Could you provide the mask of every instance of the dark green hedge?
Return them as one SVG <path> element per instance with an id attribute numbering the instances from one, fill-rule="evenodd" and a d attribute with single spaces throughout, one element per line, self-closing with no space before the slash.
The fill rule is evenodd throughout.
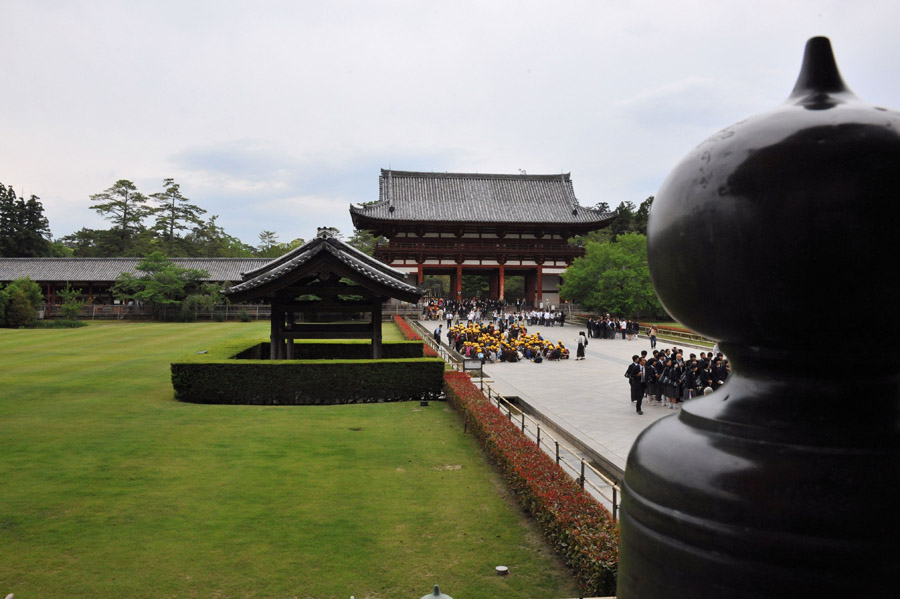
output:
<path id="1" fill-rule="evenodd" d="M 303 340 L 294 342 L 294 354 L 297 359 L 305 360 L 316 359 L 335 359 L 358 360 L 370 359 L 372 351 L 371 342 L 367 340 L 322 341 Z M 405 341 L 382 343 L 382 358 L 388 359 L 403 358 L 418 358 L 423 357 L 423 341 Z M 240 359 L 268 359 L 270 355 L 270 344 L 266 341 L 250 347 L 233 357 Z"/>
<path id="2" fill-rule="evenodd" d="M 195 403 L 271 405 L 296 404 L 333 404 L 432 399 L 441 398 L 444 361 L 434 358 L 364 360 L 308 360 L 276 361 L 256 359 L 232 359 L 239 354 L 253 351 L 261 344 L 244 341 L 223 344 L 210 349 L 207 353 L 194 355 L 171 365 L 172 379 L 176 400 Z"/>

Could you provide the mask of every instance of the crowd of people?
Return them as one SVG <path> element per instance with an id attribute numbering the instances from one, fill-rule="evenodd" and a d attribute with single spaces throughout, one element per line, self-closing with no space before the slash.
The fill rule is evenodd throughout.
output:
<path id="1" fill-rule="evenodd" d="M 613 317 L 608 314 L 598 318 L 591 318 L 586 322 L 588 338 L 609 339 L 621 338 L 623 340 L 631 340 L 637 337 L 639 333 L 639 323 L 635 320 Z"/>
<path id="2" fill-rule="evenodd" d="M 699 395 L 711 393 L 726 381 L 731 371 L 729 362 L 721 352 L 700 352 L 699 357 L 691 352 L 688 358 L 684 359 L 683 350 L 674 347 L 670 349 L 653 350 L 650 358 L 646 350 L 639 355 L 634 355 L 625 375 L 629 380 L 631 391 L 631 401 L 635 403 L 636 413 L 642 414 L 642 402 L 645 397 L 650 405 L 661 405 L 666 408 L 677 409 L 681 403 Z"/>
<path id="3" fill-rule="evenodd" d="M 555 361 L 570 358 L 570 351 L 561 340 L 553 341 L 543 336 L 540 331 L 529 333 L 527 321 L 515 321 L 509 323 L 504 319 L 499 319 L 497 323 L 493 322 L 461 321 L 457 324 L 448 326 L 446 332 L 442 333 L 443 325 L 438 325 L 434 332 L 435 341 L 441 342 L 442 334 L 446 336 L 446 344 L 467 358 L 478 358 L 484 362 L 516 362 L 527 360 L 538 363 L 547 360 Z"/>
<path id="4" fill-rule="evenodd" d="M 501 320 L 508 324 L 526 322 L 531 326 L 564 326 L 566 315 L 554 305 L 542 302 L 530 309 L 522 299 L 511 302 L 503 300 L 483 299 L 476 298 L 463 300 L 456 300 L 440 298 L 431 298 L 423 305 L 422 316 L 424 320 L 445 321 L 448 327 L 463 321 L 470 323 L 480 323 L 493 322 L 498 325 Z"/>

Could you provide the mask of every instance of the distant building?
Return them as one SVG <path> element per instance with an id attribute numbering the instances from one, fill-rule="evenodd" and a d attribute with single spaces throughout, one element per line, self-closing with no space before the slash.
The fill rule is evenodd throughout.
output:
<path id="1" fill-rule="evenodd" d="M 374 257 L 407 274 L 420 286 L 425 275 L 450 275 L 450 295 L 456 299 L 462 294 L 462 277 L 466 274 L 488 274 L 491 299 L 505 298 L 505 277 L 524 276 L 526 301 L 534 305 L 559 303 L 560 276 L 576 257 L 583 255 L 583 248 L 568 246 L 567 239 L 605 227 L 614 219 L 613 213 L 581 206 L 575 196 L 570 175 L 525 175 L 436 173 L 382 170 L 379 181 L 379 201 L 349 208 L 354 226 L 385 237 L 389 242 L 376 248 Z"/>
<path id="2" fill-rule="evenodd" d="M 110 289 L 119 275 L 124 272 L 139 274 L 135 267 L 143 258 L 0 258 L 0 283 L 5 283 L 27 276 L 41 286 L 48 304 L 56 304 L 56 292 L 68 284 L 73 288 L 80 288 L 90 303 L 111 304 L 113 299 Z M 209 272 L 209 282 L 236 284 L 242 280 L 242 273 L 256 269 L 270 262 L 272 258 L 170 258 L 172 262 L 184 268 L 192 268 Z"/>

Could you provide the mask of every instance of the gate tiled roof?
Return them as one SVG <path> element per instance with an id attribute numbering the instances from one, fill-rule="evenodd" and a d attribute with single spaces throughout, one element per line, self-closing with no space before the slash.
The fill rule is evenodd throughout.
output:
<path id="1" fill-rule="evenodd" d="M 574 194 L 571 177 L 568 173 L 555 175 L 528 175 L 439 173 L 399 171 L 382 169 L 379 181 L 379 202 L 367 205 L 350 207 L 351 215 L 357 228 L 365 220 L 404 222 L 521 223 L 602 225 L 614 218 L 612 213 L 581 206 Z"/>

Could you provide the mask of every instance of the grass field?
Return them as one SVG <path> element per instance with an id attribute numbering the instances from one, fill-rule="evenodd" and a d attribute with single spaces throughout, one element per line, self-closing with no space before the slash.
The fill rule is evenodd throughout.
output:
<path id="1" fill-rule="evenodd" d="M 332 597 L 383 598 L 422 597 L 436 583 L 454 597 L 526 596 L 535 598 L 577 596 L 576 584 L 543 543 L 539 533 L 509 499 L 473 439 L 462 434 L 459 417 L 441 402 L 422 409 L 417 403 L 295 407 L 212 406 L 175 403 L 168 370 L 170 360 L 226 339 L 265 336 L 268 323 L 102 323 L 79 329 L 0 330 L 0 596 L 120 598 L 163 597 Z M 511 574 L 503 579 L 493 574 L 495 565 L 509 565 Z"/>

